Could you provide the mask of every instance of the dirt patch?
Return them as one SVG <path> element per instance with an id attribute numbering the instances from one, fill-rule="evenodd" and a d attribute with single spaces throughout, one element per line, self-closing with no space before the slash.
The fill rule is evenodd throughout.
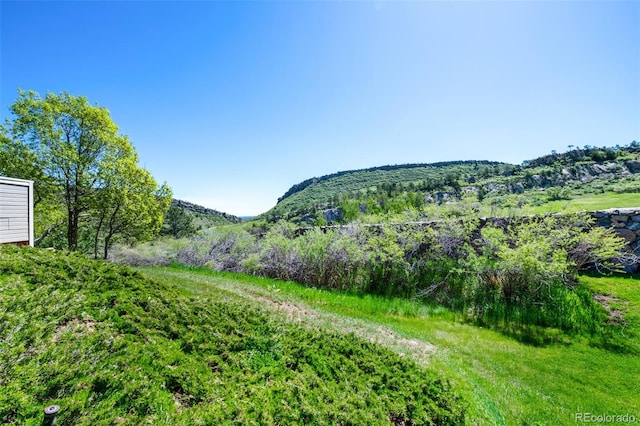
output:
<path id="1" fill-rule="evenodd" d="M 617 324 L 626 325 L 627 323 L 625 319 L 623 311 L 612 307 L 610 303 L 619 303 L 628 304 L 628 301 L 623 301 L 619 299 L 612 296 L 601 294 L 594 294 L 594 300 L 604 307 L 607 313 L 608 317 L 608 323 L 613 324 Z"/>
<path id="2" fill-rule="evenodd" d="M 55 342 L 59 340 L 62 335 L 67 333 L 82 334 L 89 334 L 95 332 L 96 321 L 89 319 L 79 320 L 81 319 L 74 318 L 72 320 L 58 324 L 52 336 L 52 340 Z"/>
<path id="3" fill-rule="evenodd" d="M 320 323 L 342 333 L 353 333 L 367 341 L 385 346 L 393 350 L 401 356 L 409 356 L 414 360 L 420 363 L 426 363 L 428 359 L 436 350 L 436 346 L 423 341 L 402 337 L 385 327 L 371 325 L 367 323 L 316 310 L 312 308 L 292 303 L 288 301 L 275 300 L 265 296 L 261 295 L 254 298 L 268 306 L 285 314 L 288 321 L 294 322 L 310 326 L 315 326 Z"/>
<path id="4" fill-rule="evenodd" d="M 427 361 L 430 355 L 434 353 L 436 349 L 435 345 L 415 339 L 408 339 L 400 336 L 385 327 L 377 327 L 374 333 L 367 333 L 370 337 L 370 341 L 394 348 L 399 354 L 400 356 L 404 356 L 408 354 L 415 360 L 423 363 Z"/>
<path id="5" fill-rule="evenodd" d="M 263 296 L 258 296 L 256 300 L 266 303 L 272 307 L 286 314 L 287 320 L 295 322 L 301 322 L 306 319 L 319 317 L 315 311 L 296 305 L 287 301 L 282 301 L 276 300 Z"/>

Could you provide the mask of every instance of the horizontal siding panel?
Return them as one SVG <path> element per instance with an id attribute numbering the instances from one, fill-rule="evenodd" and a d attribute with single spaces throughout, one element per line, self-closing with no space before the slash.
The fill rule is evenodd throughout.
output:
<path id="1" fill-rule="evenodd" d="M 0 244 L 9 243 L 29 243 L 31 235 L 31 207 L 29 203 L 31 199 L 28 185 L 20 185 L 19 182 L 8 182 L 0 180 Z"/>
<path id="2" fill-rule="evenodd" d="M 23 210 L 28 210 L 28 203 L 25 199 L 25 201 L 21 203 L 1 204 L 0 205 L 0 210 L 9 209 L 11 209 L 16 210 L 14 209 Z"/>
<path id="3" fill-rule="evenodd" d="M 6 204 L 0 204 L 0 211 L 5 210 L 21 210 L 28 211 L 28 204 L 26 201 L 20 204 L 18 203 Z"/>
<path id="4" fill-rule="evenodd" d="M 11 218 L 7 221 L 2 220 L 4 221 L 1 222 L 6 223 L 6 229 L 12 230 L 11 229 L 23 228 L 27 229 L 28 227 L 28 222 L 29 222 L 27 218 Z"/>
<path id="5" fill-rule="evenodd" d="M 0 204 L 2 204 L 21 201 L 19 202 L 27 202 L 29 198 L 27 194 L 6 194 L 0 193 Z"/>
<path id="6" fill-rule="evenodd" d="M 4 198 L 7 197 L 24 197 L 28 196 L 28 188 L 20 188 L 16 190 L 12 190 L 12 189 L 7 190 L 6 188 L 0 187 L 0 197 Z"/>
<path id="7" fill-rule="evenodd" d="M 8 230 L 9 231 L 19 229 L 28 229 L 29 224 L 27 220 L 19 220 L 11 219 L 9 220 L 3 220 L 1 221 L 2 225 L 1 225 L 0 229 Z"/>
<path id="8" fill-rule="evenodd" d="M 12 222 L 0 221 L 0 233 L 4 234 L 8 232 L 28 232 L 29 228 L 28 222 Z"/>
<path id="9" fill-rule="evenodd" d="M 3 238 L 19 238 L 28 239 L 28 229 L 24 229 L 20 230 L 15 230 L 3 231 L 0 235 Z"/>
<path id="10" fill-rule="evenodd" d="M 0 193 L 7 192 L 7 193 L 18 192 L 27 192 L 29 187 L 27 187 L 29 186 L 0 184 Z"/>
<path id="11" fill-rule="evenodd" d="M 0 206 L 11 205 L 21 205 L 25 207 L 25 209 L 28 205 L 28 197 L 24 197 L 18 198 L 15 197 L 11 198 L 4 197 L 4 198 L 0 197 Z"/>
<path id="12" fill-rule="evenodd" d="M 0 191 L 0 200 L 22 199 L 28 199 L 28 193 L 27 191 L 19 192 L 6 192 Z"/>
<path id="13" fill-rule="evenodd" d="M 0 208 L 7 207 L 21 207 L 27 209 L 28 207 L 28 198 L 20 199 L 4 199 L 0 198 Z"/>
<path id="14" fill-rule="evenodd" d="M 28 228 L 23 228 L 21 229 L 14 229 L 4 230 L 0 232 L 1 237 L 12 237 L 10 238 L 17 237 L 28 236 Z"/>
<path id="15" fill-rule="evenodd" d="M 5 237 L 0 235 L 0 244 L 12 243 L 25 242 L 25 244 L 29 240 L 28 236 L 19 237 L 11 238 Z"/>
<path id="16" fill-rule="evenodd" d="M 21 194 L 28 193 L 28 187 L 22 187 L 12 186 L 0 185 L 0 194 Z"/>
<path id="17" fill-rule="evenodd" d="M 29 212 L 25 210 L 20 209 L 18 210 L 4 210 L 0 209 L 0 217 L 7 218 L 15 218 L 19 219 L 24 218 L 28 218 L 29 216 Z"/>
<path id="18" fill-rule="evenodd" d="M 17 196 L 13 197 L 1 196 L 0 194 L 0 206 L 3 206 L 13 204 L 17 204 L 21 203 L 24 207 L 29 201 L 29 197 L 25 196 L 21 196 L 19 197 Z"/>
<path id="19" fill-rule="evenodd" d="M 28 199 L 28 191 L 18 192 L 8 192 L 0 191 L 0 200 L 5 201 L 3 200 L 20 199 Z"/>

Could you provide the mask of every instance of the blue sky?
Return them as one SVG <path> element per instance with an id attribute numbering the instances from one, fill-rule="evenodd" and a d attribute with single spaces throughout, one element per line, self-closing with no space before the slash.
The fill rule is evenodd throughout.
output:
<path id="1" fill-rule="evenodd" d="M 107 107 L 122 133 L 130 136 L 143 164 L 159 182 L 168 182 L 175 196 L 235 215 L 253 215 L 267 211 L 290 186 L 308 178 L 345 170 L 392 164 L 478 159 L 517 163 L 576 145 L 623 145 L 640 139 L 640 1 L 588 1 L 162 1 L 1 1 L 0 6 L 0 120 L 10 118 L 8 107 L 17 98 L 17 88 L 45 93 L 66 91 L 87 97 L 91 103 Z"/>

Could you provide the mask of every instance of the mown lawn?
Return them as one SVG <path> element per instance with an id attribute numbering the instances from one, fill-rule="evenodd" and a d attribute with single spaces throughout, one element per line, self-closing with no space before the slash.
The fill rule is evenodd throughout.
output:
<path id="1" fill-rule="evenodd" d="M 636 193 L 622 193 L 608 192 L 603 194 L 593 194 L 577 196 L 569 200 L 559 200 L 547 202 L 538 206 L 528 206 L 524 208 L 525 212 L 532 214 L 555 213 L 570 213 L 582 211 L 588 211 L 605 210 L 615 206 L 618 208 L 640 207 L 640 194 Z"/>
<path id="2" fill-rule="evenodd" d="M 478 327 L 461 321 L 454 313 L 442 308 L 428 306 L 419 301 L 353 295 L 303 287 L 294 283 L 194 269 L 153 267 L 139 269 L 143 274 L 161 282 L 172 283 L 194 294 L 214 294 L 222 298 L 258 300 L 277 308 L 292 319 L 309 323 L 318 328 L 337 328 L 355 332 L 386 344 L 394 350 L 436 369 L 459 389 L 469 405 L 467 424 L 576 424 L 576 416 L 582 413 L 640 416 L 640 357 L 629 353 L 615 353 L 609 350 L 590 346 L 586 338 L 565 336 L 559 333 L 555 343 L 539 347 L 523 343 L 498 331 Z M 625 323 L 615 327 L 611 333 L 622 333 L 619 337 L 628 339 L 628 346 L 640 348 L 640 282 L 637 278 L 583 277 L 583 283 L 596 292 L 616 297 L 612 307 L 623 311 Z M 390 333 L 395 334 L 395 339 L 384 338 Z"/>

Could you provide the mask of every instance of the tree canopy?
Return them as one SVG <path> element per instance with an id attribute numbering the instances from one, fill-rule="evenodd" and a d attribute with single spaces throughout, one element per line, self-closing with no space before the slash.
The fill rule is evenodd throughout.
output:
<path id="1" fill-rule="evenodd" d="M 9 108 L 15 117 L 3 127 L 0 142 L 0 174 L 35 180 L 36 203 L 41 204 L 39 211 L 43 213 L 36 226 L 38 244 L 48 238 L 48 244 L 71 250 L 93 251 L 96 257 L 101 246 L 104 258 L 116 238 L 142 240 L 150 238 L 161 229 L 164 214 L 171 199 L 171 192 L 166 184 L 159 186 L 148 171 L 138 166 L 138 157 L 127 136 L 121 134 L 106 108 L 89 104 L 87 98 L 63 92 L 59 94 L 48 93 L 43 99 L 37 92 L 20 90 L 18 98 Z"/>

